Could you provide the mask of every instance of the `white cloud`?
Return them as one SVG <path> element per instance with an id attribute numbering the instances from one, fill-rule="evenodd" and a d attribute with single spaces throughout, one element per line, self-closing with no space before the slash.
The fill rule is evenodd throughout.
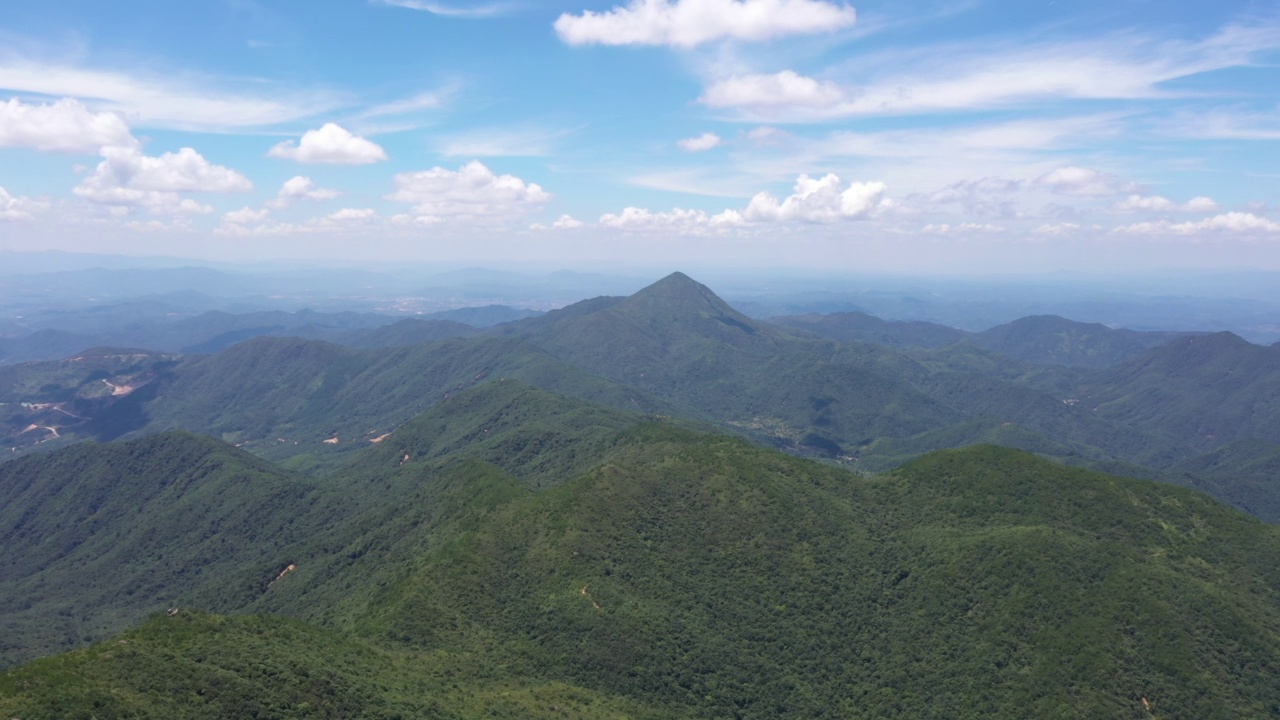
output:
<path id="1" fill-rule="evenodd" d="M 648 231 L 689 235 L 705 234 L 710 231 L 722 230 L 744 224 L 743 217 L 737 212 L 730 209 L 715 215 L 709 215 L 703 211 L 677 208 L 667 212 L 654 212 L 644 208 L 628 207 L 621 212 L 605 214 L 599 218 L 599 225 L 606 228 L 628 231 Z"/>
<path id="2" fill-rule="evenodd" d="M 265 221 L 269 217 L 270 211 L 266 209 L 253 210 L 247 206 L 242 209 L 225 213 L 221 218 L 224 223 L 240 225 L 258 223 Z"/>
<path id="3" fill-rule="evenodd" d="M 182 148 L 178 153 L 166 153 L 158 157 L 143 155 L 139 147 L 105 147 L 100 151 L 103 158 L 92 175 L 85 178 L 72 190 L 76 195 L 93 202 L 120 207 L 143 207 L 155 214 L 207 214 L 213 212 L 211 207 L 180 196 L 181 192 L 227 193 L 252 191 L 252 183 L 240 173 L 225 167 L 212 164 L 192 148 Z"/>
<path id="4" fill-rule="evenodd" d="M 511 175 L 497 175 L 479 161 L 473 161 L 454 171 L 439 166 L 426 171 L 398 174 L 393 178 L 397 189 L 387 199 L 414 205 L 413 212 L 422 217 L 505 221 L 536 211 L 554 196 L 539 186 Z"/>
<path id="5" fill-rule="evenodd" d="M 580 15 L 563 14 L 555 21 L 555 29 L 562 40 L 571 45 L 667 45 L 685 48 L 723 39 L 758 41 L 793 35 L 828 32 L 852 26 L 856 20 L 856 11 L 847 5 L 819 0 L 633 0 L 625 6 L 617 6 L 606 12 L 585 11 Z"/>
<path id="6" fill-rule="evenodd" d="M 868 217 L 877 207 L 887 188 L 883 182 L 862 183 L 854 182 L 842 191 L 840 178 L 834 174 L 829 174 L 819 179 L 814 179 L 802 174 L 797 180 L 792 194 L 780 202 L 767 192 L 758 193 L 752 198 L 743 215 L 748 221 L 780 220 L 785 221 L 827 222 Z"/>
<path id="7" fill-rule="evenodd" d="M 29 199 L 10 195 L 5 188 L 0 187 L 0 221 L 30 220 L 34 212 L 44 207 L 42 203 L 38 203 Z"/>
<path id="8" fill-rule="evenodd" d="M 1167 221 L 1137 223 L 1116 228 L 1114 232 L 1125 234 L 1158 234 L 1195 235 L 1205 233 L 1280 233 L 1280 223 L 1266 218 L 1259 217 L 1251 213 L 1239 212 L 1228 212 L 1198 221 L 1191 221 L 1179 223 L 1171 223 Z"/>
<path id="9" fill-rule="evenodd" d="M 362 209 L 350 208 L 344 208 L 328 215 L 323 218 L 324 221 L 335 222 L 366 222 L 374 220 L 379 217 L 376 211 L 366 208 Z"/>
<path id="10" fill-rule="evenodd" d="M 276 197 L 267 202 L 268 206 L 276 208 L 286 207 L 297 200 L 314 200 L 319 201 L 338 198 L 341 194 L 338 190 L 317 187 L 309 177 L 301 176 L 296 176 L 284 182 Z"/>
<path id="11" fill-rule="evenodd" d="M 26 147 L 46 152 L 97 152 L 102 146 L 127 146 L 137 144 L 126 124 L 118 114 L 111 112 L 92 113 L 76 99 L 65 98 L 50 104 L 26 104 L 14 98 L 0 105 L 0 147 Z"/>
<path id="12" fill-rule="evenodd" d="M 601 227 L 637 231 L 647 230 L 688 234 L 698 234 L 776 222 L 830 223 L 838 221 L 863 219 L 892 206 L 892 200 L 883 198 L 887 186 L 879 182 L 861 183 L 855 182 L 843 189 L 839 176 L 829 174 L 816 180 L 802 174 L 796 181 L 793 193 L 780 202 L 767 192 L 756 193 L 743 211 L 728 209 L 712 216 L 701 210 L 677 208 L 667 212 L 657 212 L 637 207 L 627 207 L 620 212 L 602 215 L 598 222 Z"/>
<path id="13" fill-rule="evenodd" d="M 1115 204 L 1112 209 L 1118 212 L 1169 212 L 1200 213 L 1213 212 L 1219 210 L 1219 205 L 1210 198 L 1202 196 L 1196 197 L 1181 205 L 1162 196 L 1146 196 L 1134 194 Z"/>
<path id="14" fill-rule="evenodd" d="M 746 133 L 746 138 L 757 145 L 767 145 L 778 144 L 791 138 L 791 135 L 787 132 L 771 126 L 759 126 L 751 130 Z"/>
<path id="15" fill-rule="evenodd" d="M 571 230 L 584 227 L 586 225 L 582 221 L 578 220 L 567 214 L 563 214 L 550 226 L 540 223 L 531 224 L 529 229 L 542 231 L 555 229 L 566 230 Z"/>
<path id="16" fill-rule="evenodd" d="M 709 150 L 719 146 L 722 142 L 721 138 L 713 132 L 706 132 L 699 136 L 680 140 L 677 144 L 679 148 L 687 152 L 701 152 Z"/>
<path id="17" fill-rule="evenodd" d="M 193 78 L 179 71 L 170 71 L 161 77 L 147 78 L 120 71 L 90 69 L 28 61 L 10 56 L 0 56 L 0 88 L 15 92 L 91 100 L 95 109 L 119 112 L 131 125 L 195 130 L 210 129 L 220 130 L 267 126 L 312 116 L 342 104 L 333 94 L 322 92 L 303 93 L 276 88 L 254 95 L 223 91 L 211 86 L 206 78 Z M 236 88 L 262 86 L 257 82 L 234 82 Z"/>
<path id="18" fill-rule="evenodd" d="M 354 135 L 349 131 L 334 123 L 327 123 L 319 129 L 307 131 L 298 142 L 291 140 L 280 143 L 272 147 L 267 153 L 268 157 L 290 159 L 304 163 L 347 164 L 366 164 L 388 160 L 385 151 L 378 145 L 366 139 Z"/>
<path id="19" fill-rule="evenodd" d="M 380 4 L 422 11 L 441 16 L 471 19 L 486 18 L 493 17 L 509 13 L 519 8 L 519 4 L 506 2 L 490 3 L 479 3 L 469 2 L 452 4 L 425 0 L 374 0 Z"/>
<path id="20" fill-rule="evenodd" d="M 1215 70 L 1248 65 L 1255 53 L 1280 47 L 1280 35 L 1274 25 L 1250 27 L 1229 26 L 1199 41 L 1172 41 L 1152 35 L 1118 33 L 1090 41 L 995 45 L 988 41 L 932 46 L 919 50 L 859 57 L 857 64 L 830 70 L 827 75 L 857 74 L 859 84 L 807 77 L 789 69 L 773 74 L 736 73 L 708 84 L 699 101 L 709 106 L 736 110 L 746 119 L 786 122 L 804 122 L 865 115 L 906 114 L 975 110 L 1041 102 L 1048 99 L 1155 99 L 1179 96 L 1162 83 Z"/>
<path id="21" fill-rule="evenodd" d="M 736 75 L 712 84 L 704 91 L 699 101 L 711 107 L 722 108 L 746 107 L 769 114 L 770 109 L 786 109 L 809 108 L 818 110 L 834 108 L 844 101 L 846 91 L 833 82 L 822 82 L 787 69 L 774 74 L 758 74 Z"/>
<path id="22" fill-rule="evenodd" d="M 1080 224 L 1065 222 L 1064 223 L 1048 224 L 1044 224 L 1040 226 L 1033 231 L 1035 234 L 1056 236 L 1065 234 L 1069 234 L 1080 229 Z"/>
<path id="23" fill-rule="evenodd" d="M 1117 176 L 1093 169 L 1071 166 L 1056 169 L 1035 179 L 1034 183 L 1046 187 L 1053 193 L 1076 197 L 1108 197 L 1141 189 L 1136 184 L 1123 182 Z"/>

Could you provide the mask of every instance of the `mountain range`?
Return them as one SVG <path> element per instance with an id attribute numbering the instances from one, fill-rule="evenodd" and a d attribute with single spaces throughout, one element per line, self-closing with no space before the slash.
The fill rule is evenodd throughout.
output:
<path id="1" fill-rule="evenodd" d="M 0 366 L 0 407 L 13 459 L 0 464 L 0 667 L 0 716 L 22 718 L 476 717 L 1235 718 L 1280 714 L 1280 565 L 1280 498 L 1273 478 L 1280 459 L 1280 427 L 1270 413 L 1278 350 L 1249 344 L 1229 333 L 1152 336 L 1035 317 L 991 336 L 925 343 L 936 329 L 816 319 L 764 322 L 739 313 L 703 285 L 678 272 L 627 297 L 598 297 L 534 317 L 439 339 L 439 319 L 351 329 L 347 345 L 296 337 L 256 336 L 209 355 L 95 347 L 63 360 Z M 831 334 L 859 324 L 882 334 L 880 342 Z"/>

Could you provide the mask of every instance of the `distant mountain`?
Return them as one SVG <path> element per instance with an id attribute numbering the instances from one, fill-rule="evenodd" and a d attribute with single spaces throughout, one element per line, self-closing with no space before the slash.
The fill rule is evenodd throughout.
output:
<path id="1" fill-rule="evenodd" d="M 449 320 L 408 318 L 394 323 L 369 330 L 353 330 L 340 334 L 333 338 L 333 342 L 350 347 L 364 349 L 425 344 L 451 338 L 472 336 L 480 332 L 477 327 Z"/>
<path id="2" fill-rule="evenodd" d="M 1247 439 L 1233 442 L 1180 463 L 1170 469 L 1175 473 L 1184 473 L 1189 477 L 1186 483 L 1254 516 L 1274 524 L 1280 524 L 1280 444 L 1254 439 Z"/>
<path id="3" fill-rule="evenodd" d="M 859 312 L 822 315 L 814 314 L 771 318 L 769 322 L 845 342 L 869 342 L 901 348 L 936 348 L 964 341 L 1021 361 L 1041 364 L 1091 368 L 1110 367 L 1177 339 L 1204 333 L 1166 332 L 1148 332 L 1110 328 L 1102 324 L 1077 322 L 1053 315 L 1029 316 L 976 334 L 929 322 L 887 321 Z"/>
<path id="4" fill-rule="evenodd" d="M 74 353 L 92 346 L 97 343 L 98 338 L 52 329 L 42 329 L 31 333 L 10 338 L 0 338 L 0 365 L 13 364 L 34 361 L 68 357 Z"/>
<path id="5" fill-rule="evenodd" d="M 423 320 L 444 320 L 463 324 L 478 328 L 484 328 L 542 315 L 540 311 L 514 308 L 503 305 L 488 305 L 484 306 L 461 308 L 422 315 Z"/>
<path id="6" fill-rule="evenodd" d="M 1082 323 L 1051 315 L 1027 317 L 975 334 L 968 340 L 982 347 L 1025 361 L 1044 364 L 1099 368 L 1110 367 L 1140 355 L 1149 350 L 1195 334 L 1174 332 L 1145 332 L 1123 329 L 1115 329 L 1096 323 Z"/>
<path id="7" fill-rule="evenodd" d="M 0 711 L 7 717 L 458 717 L 710 717 L 785 718 L 1266 717 L 1280 702 L 1272 668 L 1279 665 L 1280 529 L 1252 520 L 1192 490 L 1063 467 L 1018 451 L 987 446 L 932 453 L 886 476 L 869 478 L 712 434 L 552 395 L 507 380 L 456 394 L 328 476 L 302 480 L 213 441 L 175 433 L 119 445 L 79 447 L 0 466 L 0 507 L 20 529 L 5 544 L 38 553 L 3 561 L 48 577 L 47 595 L 21 573 L 0 581 L 0 608 L 17 602 L 37 642 L 40 617 L 104 618 L 74 630 L 96 638 L 103 627 L 130 625 L 141 607 L 178 609 L 104 643 L 0 673 Z M 292 617 L 216 617 L 199 608 Z M 128 503 L 155 503 L 139 515 Z"/>

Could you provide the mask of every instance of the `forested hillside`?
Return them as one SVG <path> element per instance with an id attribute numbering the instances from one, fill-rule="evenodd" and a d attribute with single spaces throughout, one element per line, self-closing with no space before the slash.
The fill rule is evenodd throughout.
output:
<path id="1" fill-rule="evenodd" d="M 45 575 L 75 577 L 111 600 L 113 544 L 91 542 L 123 533 L 158 539 L 151 523 L 174 517 L 165 557 L 126 543 L 138 572 L 157 572 L 157 582 L 129 584 L 134 609 L 113 624 L 124 628 L 143 610 L 179 609 L 93 647 L 0 674 L 0 710 L 12 717 L 482 717 L 991 717 L 1264 717 L 1280 709 L 1274 671 L 1280 664 L 1279 531 L 1190 490 L 1063 467 L 1022 452 L 988 446 L 931 454 L 884 476 L 866 477 L 717 435 L 557 396 L 508 380 L 488 383 L 443 402 L 340 470 L 302 481 L 214 441 L 173 434 L 121 445 L 83 446 L 0 466 L 7 509 L 57 525 L 97 493 L 102 481 L 33 494 L 31 489 L 72 468 L 123 468 L 106 480 L 175 509 L 120 514 L 124 500 L 103 502 L 98 533 L 41 561 Z M 87 612 L 42 601 L 26 609 L 32 627 L 40 613 Z M 19 579 L 0 583 L 6 602 L 33 597 Z M 215 564 L 199 561 L 210 527 L 220 550 Z M 260 616 L 221 618 L 200 611 L 288 615 L 309 624 Z M 200 522 L 182 522 L 182 506 L 200 497 Z"/>

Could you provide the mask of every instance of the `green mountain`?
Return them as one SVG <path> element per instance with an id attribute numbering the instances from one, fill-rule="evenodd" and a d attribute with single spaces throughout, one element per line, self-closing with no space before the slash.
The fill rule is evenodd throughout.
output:
<path id="1" fill-rule="evenodd" d="M 553 717 L 1182 718 L 1268 717 L 1280 710 L 1279 664 L 1280 529 L 1255 521 L 1191 490 L 1064 467 L 1025 453 L 988 446 L 933 453 L 882 476 L 867 478 L 720 435 L 701 433 L 507 382 L 488 383 L 439 404 L 338 472 L 311 482 L 297 501 L 251 503 L 279 510 L 288 527 L 279 550 L 296 569 L 280 576 L 264 550 L 237 541 L 246 533 L 275 537 L 270 528 L 223 524 L 227 566 L 246 554 L 243 577 L 274 576 L 247 603 L 237 599 L 234 572 L 203 608 L 288 614 L 311 625 L 268 617 L 213 618 L 185 608 L 102 644 L 0 673 L 0 711 L 10 717 Z M 142 454 L 140 443 L 83 447 L 18 461 L 22 464 L 116 452 Z M 48 573 L 85 567 L 83 582 L 108 576 L 87 554 L 79 561 L 50 559 Z M 215 523 L 236 505 L 228 497 L 210 505 L 204 522 Z M 246 458 L 221 444 L 202 440 L 214 457 Z M 154 512 L 126 518 L 144 537 Z M 152 452 L 156 477 L 176 472 Z M 170 459 L 187 468 L 194 459 L 175 452 Z"/>
<path id="2" fill-rule="evenodd" d="M 251 601 L 287 563 L 279 550 L 296 536 L 293 525 L 298 506 L 311 491 L 309 482 L 255 457 L 211 439 L 183 433 L 165 433 L 127 444 L 84 444 L 45 455 L 34 455 L 0 465 L 0 543 L 6 550 L 0 560 L 0 614 L 5 618 L 5 632 L 0 634 L 0 664 L 69 648 L 137 622 L 150 612 L 199 597 L 210 607 L 239 607 Z"/>
<path id="3" fill-rule="evenodd" d="M 1132 426 L 1148 427 L 1174 437 L 1194 450 L 1205 451 L 1236 440 L 1259 439 L 1280 444 L 1280 348 L 1254 345 L 1229 332 L 1184 338 L 1107 372 L 1080 388 L 1079 401 L 1094 414 Z"/>

